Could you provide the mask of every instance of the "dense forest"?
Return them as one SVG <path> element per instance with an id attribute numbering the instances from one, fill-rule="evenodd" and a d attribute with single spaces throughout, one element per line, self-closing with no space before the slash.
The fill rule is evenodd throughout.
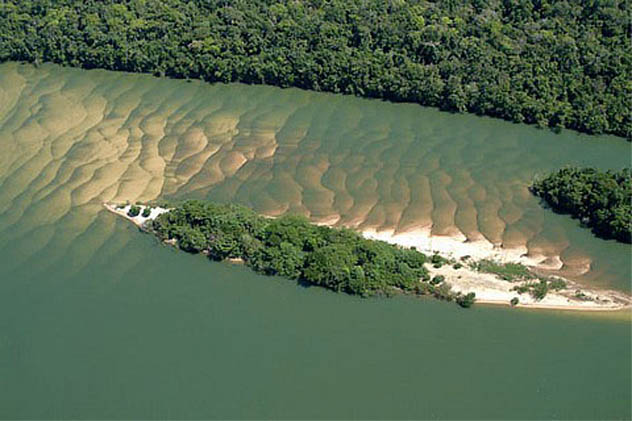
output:
<path id="1" fill-rule="evenodd" d="M 429 294 L 442 299 L 453 300 L 463 307 L 470 307 L 474 300 L 474 293 L 465 295 L 452 292 L 447 284 L 437 277 L 430 279 L 424 265 L 428 259 L 418 251 L 364 238 L 352 230 L 333 228 L 311 224 L 305 217 L 289 215 L 274 219 L 260 216 L 248 208 L 236 205 L 224 205 L 198 201 L 186 201 L 153 220 L 149 229 L 163 240 L 175 240 L 179 248 L 192 253 L 204 253 L 214 260 L 241 259 L 253 270 L 268 275 L 277 275 L 296 280 L 307 285 L 315 285 L 342 292 L 364 296 L 379 295 L 390 295 L 399 292 L 421 295 Z"/>
<path id="2" fill-rule="evenodd" d="M 0 60 L 48 61 L 78 67 L 144 72 L 179 78 L 200 78 L 210 82 L 242 82 L 295 87 L 417 103 L 452 111 L 473 113 L 556 128 L 565 127 L 589 133 L 611 133 L 632 139 L 632 60 L 630 15 L 624 0 L 563 1 L 543 0 L 466 0 L 462 1 L 386 0 L 126 0 L 7 0 L 0 2 Z"/>
<path id="3" fill-rule="evenodd" d="M 621 242 L 632 243 L 632 174 L 629 168 L 618 171 L 602 171 L 592 168 L 567 167 L 562 169 L 534 182 L 531 189 L 535 194 L 541 197 L 554 209 L 560 212 L 569 213 L 574 217 L 578 218 L 598 235 L 605 238 L 614 238 Z"/>

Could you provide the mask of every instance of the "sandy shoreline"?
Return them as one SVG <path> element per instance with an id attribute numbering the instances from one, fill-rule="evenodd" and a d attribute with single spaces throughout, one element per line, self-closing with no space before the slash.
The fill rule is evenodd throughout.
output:
<path id="1" fill-rule="evenodd" d="M 455 269 L 448 263 L 439 268 L 426 264 L 431 277 L 442 275 L 454 291 L 465 293 L 474 292 L 476 296 L 476 302 L 480 303 L 510 306 L 512 298 L 518 298 L 519 302 L 516 307 L 544 309 L 586 311 L 615 311 L 632 307 L 632 298 L 620 291 L 591 289 L 565 278 L 559 277 L 567 282 L 567 288 L 559 291 L 549 291 L 543 299 L 537 300 L 528 293 L 519 294 L 511 289 L 521 283 L 502 280 L 494 274 L 476 271 L 465 264 L 459 269 Z M 531 268 L 557 270 L 561 268 L 561 262 L 557 265 L 552 265 L 544 256 L 540 258 L 526 256 L 526 250 L 518 249 L 503 249 L 485 241 L 468 242 L 456 237 L 430 236 L 430 232 L 421 230 L 398 234 L 388 231 L 367 230 L 361 233 L 367 238 L 379 240 L 408 247 L 414 247 L 419 251 L 429 255 L 436 253 L 444 257 L 460 261 L 465 257 L 474 261 L 486 259 L 502 263 L 519 263 Z M 584 294 L 584 300 L 575 296 L 576 290 Z"/>
<path id="2" fill-rule="evenodd" d="M 142 205 L 138 205 L 140 212 L 137 216 L 133 217 L 128 215 L 128 213 L 132 205 L 128 204 L 120 208 L 116 205 L 107 203 L 104 203 L 104 207 L 109 211 L 130 221 L 140 228 L 143 228 L 145 223 L 150 220 L 154 219 L 161 214 L 169 211 L 170 209 Z M 148 207 L 151 209 L 150 215 L 146 217 L 142 217 L 143 210 Z"/>
<path id="3" fill-rule="evenodd" d="M 428 270 L 432 276 L 443 275 L 447 283 L 451 285 L 453 290 L 465 293 L 475 291 L 478 303 L 502 305 L 511 305 L 512 298 L 517 298 L 519 302 L 516 307 L 564 310 L 603 311 L 620 310 L 630 306 L 630 298 L 621 292 L 609 290 L 595 290 L 581 286 L 572 281 L 565 279 L 568 288 L 557 291 L 550 290 L 543 299 L 537 300 L 528 293 L 520 294 L 512 289 L 521 283 L 503 280 L 491 273 L 479 272 L 466 266 L 457 269 L 447 264 L 438 269 L 428 265 Z M 576 290 L 584 294 L 584 299 L 576 298 Z"/>
<path id="4" fill-rule="evenodd" d="M 618 291 L 589 289 L 565 278 L 568 288 L 558 291 L 549 291 L 543 299 L 537 300 L 528 293 L 520 294 L 512 289 L 521 283 L 502 280 L 494 274 L 481 272 L 471 268 L 465 263 L 458 270 L 449 264 L 445 264 L 438 268 L 425 264 L 431 277 L 442 275 L 453 291 L 464 293 L 475 292 L 477 303 L 511 306 L 511 300 L 517 298 L 519 302 L 516 307 L 539 309 L 586 311 L 615 311 L 632 307 L 632 297 Z M 366 230 L 360 233 L 366 238 L 383 241 L 407 247 L 414 247 L 419 251 L 429 255 L 436 253 L 448 259 L 475 261 L 486 259 L 504 263 L 510 262 L 519 263 L 529 267 L 555 270 L 560 269 L 543 258 L 526 257 L 525 250 L 517 249 L 507 250 L 484 241 L 468 242 L 456 237 L 430 236 L 430 231 L 420 230 L 397 234 L 389 231 Z M 119 208 L 115 205 L 105 203 L 104 208 L 132 222 L 140 228 L 148 221 L 170 210 L 162 207 L 151 207 L 150 216 L 143 217 L 142 212 L 148 206 L 138 205 L 141 211 L 138 216 L 132 217 L 127 214 L 131 205 Z M 321 221 L 318 225 L 329 225 L 335 221 Z M 576 291 L 581 291 L 583 299 L 576 297 Z"/>

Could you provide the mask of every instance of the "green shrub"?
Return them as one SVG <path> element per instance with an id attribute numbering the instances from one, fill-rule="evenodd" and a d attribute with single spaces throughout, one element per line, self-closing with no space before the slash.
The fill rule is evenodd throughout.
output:
<path id="1" fill-rule="evenodd" d="M 456 112 L 471 112 L 539 126 L 564 127 L 592 133 L 606 132 L 631 137 L 629 82 L 631 56 L 626 1 L 581 2 L 446 1 L 442 2 L 365 0 L 333 1 L 219 1 L 157 0 L 127 1 L 67 0 L 63 1 L 5 0 L 0 11 L 0 60 L 49 62 L 78 67 L 138 72 L 177 78 L 196 78 L 211 82 L 241 82 L 293 87 L 418 103 Z"/>
<path id="2" fill-rule="evenodd" d="M 549 282 L 545 279 L 541 279 L 537 282 L 530 282 L 517 286 L 511 289 L 521 294 L 528 292 L 532 295 L 531 296 L 537 300 L 542 300 L 546 295 L 551 288 Z"/>
<path id="3" fill-rule="evenodd" d="M 461 294 L 457 294 L 456 301 L 458 305 L 464 308 L 468 308 L 472 306 L 475 301 L 475 293 L 471 292 L 465 295 Z"/>
<path id="4" fill-rule="evenodd" d="M 434 276 L 430 282 L 432 285 L 436 285 L 440 283 L 444 282 L 445 278 L 443 275 L 436 275 L 438 276 Z"/>
<path id="5" fill-rule="evenodd" d="M 499 263 L 489 260 L 482 260 L 475 263 L 474 268 L 479 271 L 494 274 L 504 280 L 509 281 L 527 280 L 535 278 L 535 275 L 524 265 L 517 263 Z"/>
<path id="6" fill-rule="evenodd" d="M 131 217 L 135 217 L 139 215 L 141 210 L 140 206 L 132 205 L 129 210 L 128 209 L 127 215 Z"/>
<path id="7" fill-rule="evenodd" d="M 519 294 L 522 294 L 527 292 L 531 289 L 531 285 L 533 284 L 528 283 L 527 284 L 523 284 L 515 287 L 511 289 L 515 291 Z"/>
<path id="8" fill-rule="evenodd" d="M 531 291 L 531 295 L 537 300 L 541 300 L 545 297 L 548 292 L 549 288 L 548 283 L 546 280 L 540 280 L 540 282 L 532 284 Z"/>
<path id="9" fill-rule="evenodd" d="M 515 306 L 519 304 L 519 298 L 517 297 L 513 297 L 510 302 L 511 306 Z"/>
<path id="10" fill-rule="evenodd" d="M 150 216 L 151 212 L 151 208 L 149 207 L 145 207 L 142 212 L 142 217 L 144 217 L 146 218 Z"/>

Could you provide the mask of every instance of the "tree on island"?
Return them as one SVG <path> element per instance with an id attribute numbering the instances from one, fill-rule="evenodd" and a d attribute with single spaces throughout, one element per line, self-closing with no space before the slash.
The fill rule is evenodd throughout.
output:
<path id="1" fill-rule="evenodd" d="M 127 215 L 131 217 L 135 217 L 139 215 L 141 211 L 141 209 L 140 207 L 136 205 L 132 205 L 129 210 L 128 209 Z"/>
<path id="2" fill-rule="evenodd" d="M 278 275 L 310 285 L 321 286 L 335 291 L 366 296 L 405 293 L 419 295 L 432 295 L 438 298 L 450 301 L 456 300 L 462 307 L 469 307 L 474 301 L 474 294 L 461 297 L 444 282 L 437 286 L 429 282 L 429 276 L 424 264 L 429 260 L 423 253 L 384 242 L 366 239 L 349 229 L 318 226 L 310 223 L 305 217 L 290 215 L 272 219 L 259 216 L 251 210 L 237 205 L 223 205 L 198 201 L 187 201 L 176 206 L 154 219 L 149 227 L 162 240 L 176 240 L 178 247 L 192 253 L 204 253 L 214 260 L 238 258 L 255 271 L 268 275 Z"/>

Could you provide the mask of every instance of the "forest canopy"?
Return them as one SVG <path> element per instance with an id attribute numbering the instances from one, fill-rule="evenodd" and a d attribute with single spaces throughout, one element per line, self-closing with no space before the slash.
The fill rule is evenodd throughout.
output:
<path id="1" fill-rule="evenodd" d="M 453 300 L 463 307 L 470 307 L 474 300 L 474 293 L 465 295 L 452 292 L 447 284 L 431 283 L 424 265 L 428 258 L 420 252 L 379 241 L 365 239 L 353 230 L 314 225 L 302 216 L 288 215 L 273 219 L 258 215 L 250 209 L 236 205 L 226 205 L 200 201 L 186 201 L 154 219 L 149 227 L 161 240 L 175 241 L 179 248 L 192 253 L 203 253 L 213 260 L 240 259 L 253 270 L 268 275 L 276 275 L 299 281 L 304 284 L 324 287 L 336 291 L 364 296 L 387 295 L 402 292 L 419 295 L 429 294 L 442 299 Z"/>
<path id="2" fill-rule="evenodd" d="M 629 13 L 625 1 L 534 1 L 468 0 L 464 1 L 382 0 L 234 0 L 134 0 L 120 1 L 74 0 L 5 0 L 0 5 L 0 60 L 48 61 L 70 66 L 150 73 L 178 78 L 198 78 L 211 82 L 241 82 L 295 87 L 417 103 L 452 111 L 473 113 L 556 128 L 564 127 L 590 133 L 609 133 L 632 139 L 632 83 Z"/>
<path id="3" fill-rule="evenodd" d="M 625 168 L 619 171 L 602 171 L 592 168 L 567 167 L 550 174 L 545 177 L 534 182 L 531 189 L 535 194 L 543 198 L 551 207 L 557 211 L 570 214 L 592 229 L 598 235 L 605 238 L 613 238 L 619 241 L 628 243 L 632 243 L 632 176 L 630 168 Z"/>

